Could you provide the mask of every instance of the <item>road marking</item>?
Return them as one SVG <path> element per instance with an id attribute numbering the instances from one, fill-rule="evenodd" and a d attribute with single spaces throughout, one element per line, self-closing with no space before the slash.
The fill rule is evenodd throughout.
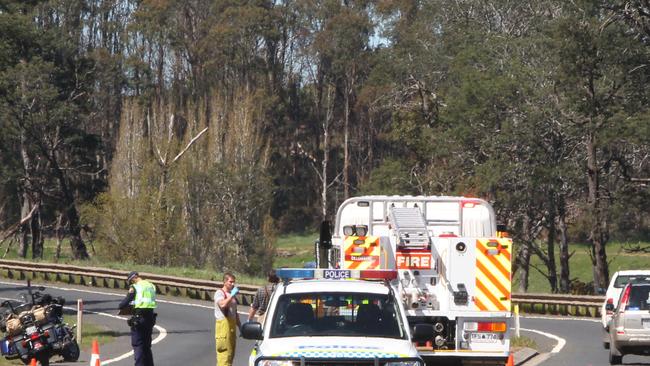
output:
<path id="1" fill-rule="evenodd" d="M 110 292 L 103 292 L 90 290 L 69 288 L 48 285 L 44 287 L 64 291 L 74 291 L 84 293 L 103 295 L 109 295 L 123 298 L 126 294 L 122 294 Z M 211 306 L 179 302 L 167 300 L 158 300 L 157 298 L 156 302 L 185 306 L 203 308 L 213 310 L 215 306 Z M 132 356 L 134 353 L 132 350 L 114 358 L 102 361 L 102 364 L 106 365 L 112 363 L 117 362 Z M 152 341 L 152 344 L 156 344 L 161 341 L 167 336 L 167 332 L 165 328 L 155 325 L 155 328 L 159 331 L 159 335 Z M 87 310 L 82 310 L 86 313 L 91 313 L 103 316 L 126 320 L 127 318 L 107 313 Z M 17 286 L 15 285 L 24 285 L 21 283 L 0 281 L 0 284 Z M 247 312 L 240 311 L 239 314 L 246 315 L 249 313 Z M 15 300 L 17 299 L 3 298 L 0 297 L 0 299 L 11 300 Z M 76 308 L 65 307 L 69 309 L 76 310 Z"/>
<path id="2" fill-rule="evenodd" d="M 553 334 L 548 333 L 532 329 L 520 328 L 520 330 L 527 331 L 539 334 L 555 340 L 557 341 L 556 346 L 552 349 L 550 353 L 559 353 L 566 344 L 566 340 Z M 538 316 L 532 316 L 528 315 L 526 316 L 522 316 L 522 318 L 535 319 L 550 320 L 554 320 L 563 319 L 584 321 L 595 322 L 600 322 L 599 319 L 586 318 L 572 317 L 564 317 Z"/>
<path id="3" fill-rule="evenodd" d="M 557 341 L 557 345 L 549 352 L 551 353 L 559 353 L 565 345 L 566 343 L 565 339 L 562 338 L 552 334 L 532 329 L 522 328 L 520 328 L 520 330 L 525 331 L 527 331 L 539 334 L 555 340 Z"/>

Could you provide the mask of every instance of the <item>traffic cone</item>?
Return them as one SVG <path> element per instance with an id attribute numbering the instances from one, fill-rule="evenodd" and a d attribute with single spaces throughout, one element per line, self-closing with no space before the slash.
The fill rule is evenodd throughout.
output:
<path id="1" fill-rule="evenodd" d="M 506 366 L 514 366 L 514 358 L 512 354 L 510 354 L 507 361 Z"/>
<path id="2" fill-rule="evenodd" d="M 98 342 L 95 338 L 92 343 L 92 352 L 90 362 L 90 366 L 100 366 L 100 358 Z"/>
<path id="3" fill-rule="evenodd" d="M 32 358 L 30 364 L 30 366 L 37 366 L 37 362 L 35 358 Z"/>

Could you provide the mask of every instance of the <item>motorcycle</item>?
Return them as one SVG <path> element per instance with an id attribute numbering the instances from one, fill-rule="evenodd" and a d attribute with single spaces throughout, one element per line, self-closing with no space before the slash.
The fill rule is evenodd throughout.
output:
<path id="1" fill-rule="evenodd" d="M 50 358 L 59 354 L 65 361 L 74 362 L 78 360 L 80 353 L 80 349 L 73 330 L 77 325 L 69 326 L 63 319 L 63 306 L 66 300 L 61 297 L 54 298 L 50 295 L 41 292 L 45 288 L 39 287 L 39 291 L 33 291 L 28 281 L 27 294 L 22 294 L 23 303 L 15 303 L 9 300 L 2 302 L 0 307 L 5 309 L 0 321 L 0 331 L 5 333 L 5 337 L 0 339 L 0 352 L 8 360 L 19 359 L 25 364 L 29 364 L 34 357 L 43 366 L 49 366 Z"/>

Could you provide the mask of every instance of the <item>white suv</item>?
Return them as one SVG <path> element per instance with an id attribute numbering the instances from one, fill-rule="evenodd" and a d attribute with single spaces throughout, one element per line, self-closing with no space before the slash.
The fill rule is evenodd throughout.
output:
<path id="1" fill-rule="evenodd" d="M 606 304 L 613 304 L 615 307 L 618 302 L 623 289 L 627 283 L 650 282 L 650 270 L 626 270 L 617 272 L 612 276 L 605 295 L 605 300 L 601 309 L 601 320 L 603 328 L 606 333 L 608 332 L 608 325 L 612 318 L 613 312 L 606 310 Z M 609 340 L 605 339 L 603 345 L 607 350 L 609 347 Z"/>

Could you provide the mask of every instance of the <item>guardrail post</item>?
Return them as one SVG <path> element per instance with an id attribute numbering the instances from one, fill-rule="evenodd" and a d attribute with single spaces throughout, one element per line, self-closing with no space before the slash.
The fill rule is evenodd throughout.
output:
<path id="1" fill-rule="evenodd" d="M 82 328 L 83 308 L 83 300 L 78 298 L 77 303 L 77 326 L 76 330 L 77 336 L 77 340 L 78 344 L 81 344 L 82 340 Z"/>
<path id="2" fill-rule="evenodd" d="M 519 305 L 517 304 L 514 305 L 515 321 L 515 333 L 516 337 L 520 337 L 520 328 L 519 309 Z"/>

